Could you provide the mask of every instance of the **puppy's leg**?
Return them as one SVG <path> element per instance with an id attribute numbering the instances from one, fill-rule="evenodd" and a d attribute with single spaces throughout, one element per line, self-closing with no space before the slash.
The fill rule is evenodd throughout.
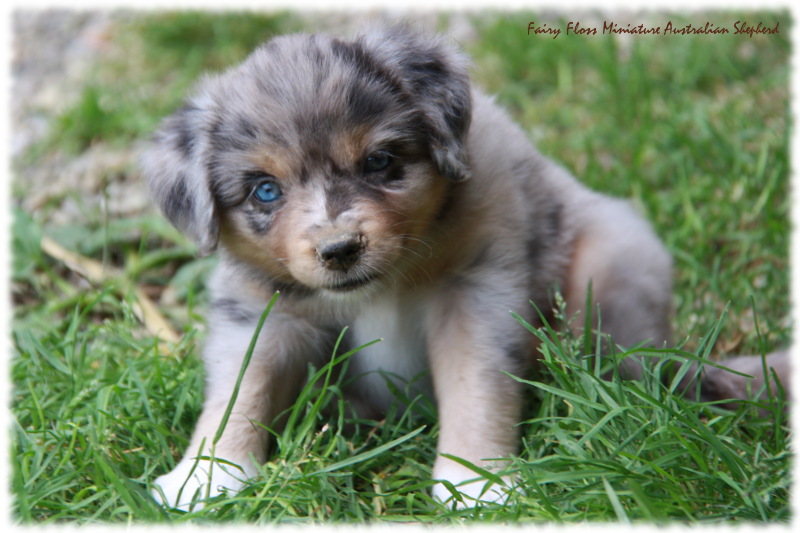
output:
<path id="1" fill-rule="evenodd" d="M 764 357 L 753 355 L 736 356 L 720 362 L 724 368 L 704 364 L 699 377 L 699 388 L 697 378 L 697 363 L 692 363 L 692 368 L 687 372 L 687 376 L 680 385 L 688 397 L 704 402 L 724 402 L 717 405 L 734 410 L 740 400 L 753 400 L 766 403 L 770 396 L 775 397 L 779 396 L 778 380 L 785 396 L 784 409 L 788 409 L 792 399 L 791 350 L 783 350 L 768 354 Z M 758 408 L 762 416 L 767 416 L 770 412 L 765 408 Z"/>
<path id="2" fill-rule="evenodd" d="M 472 309 L 464 307 L 466 300 L 481 302 L 474 294 L 461 299 L 448 297 L 435 314 L 429 340 L 432 375 L 438 407 L 440 430 L 436 452 L 460 457 L 480 467 L 492 470 L 502 466 L 503 460 L 516 450 L 518 442 L 517 424 L 521 415 L 521 386 L 502 371 L 518 375 L 522 366 L 521 355 L 528 356 L 527 347 L 530 342 L 507 328 L 515 321 L 509 319 L 507 308 L 491 310 L 489 306 Z M 479 474 L 439 454 L 433 466 L 433 479 L 447 480 L 467 497 L 466 506 L 479 501 L 503 501 L 506 496 L 501 487 L 486 488 L 486 480 L 480 479 Z M 434 487 L 434 496 L 444 502 L 451 498 L 451 492 L 441 483 Z"/>
<path id="3" fill-rule="evenodd" d="M 582 212 L 566 283 L 565 297 L 568 314 L 585 313 L 587 290 L 590 280 L 594 306 L 599 305 L 600 330 L 610 335 L 615 344 L 628 347 L 644 342 L 660 347 L 671 338 L 669 322 L 672 296 L 671 259 L 667 251 L 644 219 L 635 212 L 626 202 L 597 195 L 581 206 Z M 641 361 L 627 358 L 620 367 L 625 378 L 639 378 L 642 372 Z M 596 307 L 591 310 L 595 328 L 598 320 Z M 584 321 L 579 316 L 573 325 L 582 326 Z"/>
<path id="4" fill-rule="evenodd" d="M 215 323 L 204 353 L 206 372 L 206 396 L 203 409 L 184 457 L 172 471 L 158 478 L 153 493 L 157 500 L 173 507 L 188 509 L 193 500 L 217 495 L 224 489 L 235 491 L 241 488 L 246 480 L 258 473 L 257 465 L 264 462 L 267 449 L 267 433 L 262 426 L 272 423 L 274 418 L 291 405 L 304 378 L 309 353 L 313 353 L 315 333 L 310 327 L 303 328 L 299 321 L 272 314 L 265 325 L 243 378 L 232 412 L 219 441 L 214 446 L 213 442 L 228 405 L 245 355 L 255 329 L 255 324 L 240 317 L 236 321 L 224 320 Z"/>
<path id="5" fill-rule="evenodd" d="M 609 334 L 615 344 L 628 348 L 644 341 L 659 346 L 668 341 L 671 292 L 671 261 L 667 252 L 645 221 L 625 203 L 615 199 L 594 195 L 581 208 L 582 218 L 577 235 L 567 281 L 566 300 L 569 315 L 584 311 L 588 281 L 592 282 L 593 302 L 599 306 L 602 332 Z M 772 377 L 765 377 L 763 360 L 757 356 L 742 356 L 722 362 L 725 366 L 749 376 L 741 376 L 720 368 L 708 366 L 703 369 L 698 400 L 706 401 L 750 399 L 768 382 L 774 394 L 778 391 Z M 775 370 L 789 399 L 791 395 L 789 351 L 767 354 L 765 368 Z M 629 358 L 621 363 L 622 377 L 635 378 L 641 377 L 642 361 Z M 695 398 L 696 370 L 692 367 L 679 387 Z M 583 325 L 579 318 L 575 325 Z"/>
<path id="6" fill-rule="evenodd" d="M 765 377 L 764 372 L 764 365 L 769 373 L 774 371 L 780 381 L 786 395 L 786 399 L 790 402 L 792 397 L 791 382 L 791 354 L 789 349 L 768 354 L 763 360 L 760 356 L 742 356 L 726 359 L 723 363 L 727 368 L 746 374 L 751 377 L 738 375 L 721 368 L 707 366 L 703 370 L 700 395 L 702 401 L 710 401 L 752 398 L 768 385 L 773 396 L 778 396 L 778 386 L 772 375 Z M 760 399 L 766 399 L 769 394 L 765 389 L 761 394 Z M 734 407 L 736 402 L 731 402 L 727 407 Z"/>

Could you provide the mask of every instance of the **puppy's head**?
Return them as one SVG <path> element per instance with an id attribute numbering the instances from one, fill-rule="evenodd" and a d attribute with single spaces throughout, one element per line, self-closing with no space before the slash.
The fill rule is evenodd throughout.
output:
<path id="1" fill-rule="evenodd" d="M 470 174 L 464 145 L 470 120 L 470 91 L 465 60 L 449 47 L 402 27 L 349 42 L 322 35 L 301 35 L 276 38 L 255 51 L 244 63 L 218 77 L 204 79 L 196 96 L 166 121 L 142 159 L 144 172 L 165 216 L 197 242 L 201 253 L 209 253 L 220 243 L 230 253 L 280 281 L 342 292 L 401 274 L 403 265 L 421 256 L 416 249 L 430 231 L 445 204 L 448 188 Z"/>

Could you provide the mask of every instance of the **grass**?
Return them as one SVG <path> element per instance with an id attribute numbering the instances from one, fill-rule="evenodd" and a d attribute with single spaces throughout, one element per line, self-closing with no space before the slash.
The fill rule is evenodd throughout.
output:
<path id="1" fill-rule="evenodd" d="M 222 70 L 243 60 L 253 48 L 271 37 L 280 29 L 286 30 L 291 27 L 285 15 L 260 15 L 252 13 L 225 13 L 215 14 L 193 11 L 183 11 L 157 15 L 135 17 L 117 39 L 114 58 L 88 82 L 78 102 L 59 116 L 45 148 L 57 148 L 74 154 L 79 153 L 99 140 L 117 146 L 145 137 L 153 132 L 161 118 L 172 111 L 203 72 Z M 136 83 L 130 82 L 135 70 Z"/>
<path id="2" fill-rule="evenodd" d="M 734 412 L 682 399 L 659 379 L 672 360 L 685 357 L 719 358 L 732 353 L 757 353 L 789 344 L 788 213 L 788 15 L 784 13 L 709 13 L 718 26 L 741 20 L 781 21 L 781 35 L 611 39 L 560 36 L 557 40 L 525 35 L 531 19 L 562 27 L 579 17 L 545 19 L 534 13 L 488 14 L 472 19 L 480 39 L 465 43 L 475 59 L 474 78 L 508 107 L 543 152 L 556 158 L 595 188 L 631 198 L 644 211 L 675 257 L 675 342 L 640 383 L 599 381 L 593 340 L 545 329 L 530 331 L 543 341 L 543 373 L 525 384 L 532 402 L 524 423 L 521 451 L 511 466 L 522 486 L 505 505 L 458 511 L 446 509 L 429 496 L 437 426 L 431 407 L 425 403 L 396 423 L 364 422 L 347 434 L 339 384 L 333 379 L 324 388 L 307 387 L 292 409 L 292 429 L 278 436 L 274 456 L 241 494 L 212 501 L 203 510 L 188 514 L 159 507 L 149 496 L 149 482 L 172 467 L 183 452 L 201 407 L 203 378 L 199 355 L 207 297 L 201 285 L 214 259 L 194 259 L 192 246 L 153 211 L 122 221 L 92 210 L 66 226 L 50 222 L 63 200 L 56 196 L 35 212 L 14 209 L 12 283 L 14 310 L 10 331 L 15 355 L 9 372 L 13 386 L 11 455 L 14 521 L 25 524 L 275 522 L 303 524 L 325 522 L 369 523 L 554 522 L 710 523 L 789 522 L 791 485 L 789 435 L 780 397 L 759 417 L 757 405 L 743 404 Z M 41 158 L 58 152 L 72 158 L 98 146 L 119 147 L 143 139 L 180 100 L 200 71 L 233 65 L 262 37 L 301 26 L 298 17 L 231 14 L 149 13 L 118 20 L 108 55 L 91 74 L 82 97 L 54 119 L 52 135 L 14 162 L 18 177 Z M 183 336 L 174 343 L 161 343 L 143 325 L 135 290 L 161 300 L 161 309 Z M 74 265 L 55 259 L 39 245 L 44 234 L 70 250 L 117 269 L 101 282 L 88 281 Z M 14 188 L 17 199 L 25 196 L 27 182 L 18 178 Z M 336 354 L 336 364 L 346 364 L 346 354 Z M 325 377 L 331 366 L 312 370 Z"/>

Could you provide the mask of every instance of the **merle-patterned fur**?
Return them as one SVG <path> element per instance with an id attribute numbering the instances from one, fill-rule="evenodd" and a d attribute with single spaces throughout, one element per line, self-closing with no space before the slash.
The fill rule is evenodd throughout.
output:
<path id="1" fill-rule="evenodd" d="M 207 369 L 206 403 L 186 454 L 174 470 L 156 480 L 168 504 L 188 507 L 196 489 L 238 489 L 267 457 L 268 427 L 280 429 L 280 416 L 293 402 L 311 364 L 324 365 L 341 330 L 348 326 L 347 346 L 359 346 L 384 337 L 350 358 L 344 395 L 358 416 L 383 416 L 395 400 L 390 387 L 430 395 L 437 401 L 440 421 L 434 475 L 434 496 L 446 500 L 450 483 L 472 499 L 503 500 L 506 489 L 485 490 L 472 471 L 445 456 L 455 455 L 486 469 L 499 469 L 516 447 L 516 426 L 523 410 L 520 385 L 508 375 L 524 375 L 536 352 L 530 335 L 508 314 L 512 310 L 534 323 L 553 320 L 552 291 L 561 289 L 569 314 L 585 312 L 588 284 L 592 281 L 592 305 L 601 307 L 603 331 L 627 347 L 644 341 L 661 346 L 669 337 L 671 259 L 651 228 L 627 203 L 588 190 L 562 168 L 535 151 L 522 132 L 490 98 L 470 86 L 466 58 L 441 39 L 426 37 L 402 26 L 349 40 L 322 35 L 282 36 L 264 44 L 240 65 L 201 82 L 195 95 L 163 124 L 143 158 L 143 171 L 164 214 L 197 243 L 201 255 L 219 249 L 220 262 L 209 283 L 212 300 L 204 359 Z M 256 345 L 227 426 L 213 450 L 209 448 L 226 408 L 258 318 L 275 291 L 282 293 Z M 729 390 L 742 397 L 748 380 L 730 381 L 722 371 L 703 378 L 709 394 Z M 265 199 L 254 194 L 264 180 L 274 183 L 279 193 Z M 622 371 L 633 378 L 642 368 L 632 360 Z M 741 360 L 738 367 L 760 372 L 751 360 Z M 769 363 L 785 369 L 785 354 Z M 225 460 L 209 467 L 209 453 Z"/>

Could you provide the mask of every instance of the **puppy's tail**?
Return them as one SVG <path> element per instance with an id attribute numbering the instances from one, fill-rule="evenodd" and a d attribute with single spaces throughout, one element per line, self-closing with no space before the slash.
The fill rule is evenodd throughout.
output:
<path id="1" fill-rule="evenodd" d="M 779 386 L 784 392 L 787 409 L 792 397 L 790 349 L 771 353 L 765 356 L 738 356 L 721 362 L 724 368 L 705 366 L 698 373 L 695 362 L 680 387 L 688 394 L 695 395 L 700 402 L 720 402 L 721 406 L 734 409 L 740 400 L 766 401 L 769 397 L 776 397 L 780 394 Z M 700 383 L 698 388 L 697 383 L 698 378 Z"/>

